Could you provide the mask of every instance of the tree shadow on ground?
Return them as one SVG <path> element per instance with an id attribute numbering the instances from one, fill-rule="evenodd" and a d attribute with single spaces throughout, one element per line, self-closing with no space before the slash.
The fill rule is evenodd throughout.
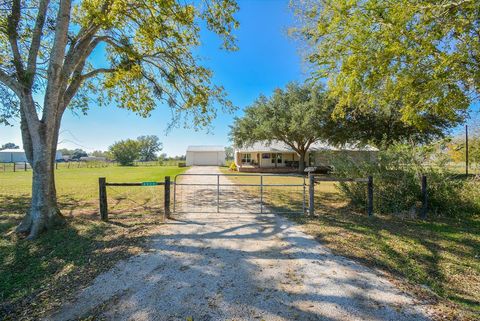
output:
<path id="1" fill-rule="evenodd" d="M 102 222 L 96 209 L 81 209 L 84 203 L 72 198 L 62 197 L 59 204 L 66 221 L 65 224 L 43 234 L 33 242 L 21 239 L 13 232 L 29 207 L 30 197 L 25 195 L 16 197 L 1 195 L 0 200 L 0 300 L 0 319 L 18 319 L 21 313 L 23 319 L 27 315 L 26 319 L 35 320 L 46 310 L 58 306 L 59 302 L 73 294 L 72 290 L 84 286 L 101 272 L 109 269 L 117 262 L 139 252 L 148 235 L 145 231 L 154 225 L 163 224 L 157 215 L 142 216 L 138 213 L 134 216 L 124 215 L 120 217 L 113 216 L 111 222 Z"/>
<path id="2" fill-rule="evenodd" d="M 274 316 L 290 320 L 339 320 L 352 315 L 359 319 L 385 319 L 396 320 L 423 319 L 410 311 L 395 312 L 388 300 L 371 297 L 379 291 L 388 296 L 397 293 L 395 289 L 354 277 L 332 274 L 322 276 L 322 285 L 307 279 L 304 286 L 298 286 L 298 278 L 303 273 L 297 269 L 288 270 L 289 264 L 282 264 L 278 271 L 274 270 L 273 275 L 259 270 L 258 262 L 268 260 L 277 264 L 282 261 L 313 262 L 311 266 L 320 266 L 318 271 L 329 270 L 333 264 L 339 268 L 352 269 L 360 273 L 369 273 L 348 260 L 340 259 L 315 245 L 315 241 L 303 234 L 293 234 L 272 215 L 217 213 L 213 215 L 206 214 L 178 216 L 178 220 L 170 220 L 165 227 L 166 234 L 158 235 L 150 244 L 149 254 L 131 258 L 121 269 L 111 271 L 90 288 L 80 294 L 79 298 L 57 314 L 53 320 L 69 319 L 74 312 L 76 317 L 87 317 L 112 319 L 135 318 L 166 320 L 183 320 L 191 316 L 196 320 L 207 320 L 224 319 L 228 317 L 268 319 Z M 277 239 L 283 240 L 266 246 L 250 246 L 258 242 Z M 334 289 L 348 289 L 337 292 L 319 291 L 330 287 Z"/>
<path id="3" fill-rule="evenodd" d="M 480 270 L 475 258 L 480 247 L 480 217 L 447 218 L 437 217 L 426 220 L 410 219 L 388 215 L 376 214 L 369 218 L 365 209 L 354 206 L 349 200 L 337 193 L 323 193 L 315 197 L 315 216 L 287 215 L 290 219 L 305 225 L 308 232 L 314 235 L 318 241 L 326 245 L 336 253 L 356 260 L 368 266 L 372 266 L 402 277 L 415 284 L 428 286 L 436 295 L 455 303 L 461 304 L 469 310 L 478 312 L 480 304 L 480 293 L 474 287 L 465 287 L 465 284 L 470 284 L 480 277 Z"/>

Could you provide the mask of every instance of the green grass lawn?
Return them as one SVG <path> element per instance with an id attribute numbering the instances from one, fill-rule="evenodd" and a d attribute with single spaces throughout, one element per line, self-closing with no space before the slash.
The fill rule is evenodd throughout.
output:
<path id="1" fill-rule="evenodd" d="M 307 233 L 313 235 L 322 243 L 338 254 L 355 259 L 366 265 L 378 268 L 396 277 L 398 285 L 419 296 L 428 298 L 438 314 L 449 320 L 474 320 L 480 312 L 480 215 L 455 219 L 439 218 L 424 221 L 377 214 L 369 218 L 366 214 L 366 208 L 353 208 L 348 199 L 341 194 L 333 182 L 321 182 L 315 189 L 315 217 L 293 214 L 288 217 L 301 224 Z M 265 197 L 266 205 L 276 210 L 284 208 L 298 208 L 303 200 L 300 193 L 293 193 L 287 188 L 278 189 Z M 258 183 L 258 178 L 240 174 L 231 179 L 242 184 Z M 304 179 L 280 177 L 268 178 L 271 183 L 283 184 L 294 181 L 301 183 Z M 223 173 L 233 173 L 224 168 Z"/>
<path id="2" fill-rule="evenodd" d="M 98 177 L 106 177 L 108 182 L 126 182 L 163 181 L 165 176 L 172 176 L 184 172 L 186 168 L 161 166 L 135 167 L 122 167 L 114 166 L 101 168 L 61 168 L 56 171 L 56 179 L 58 198 L 61 209 L 66 218 L 66 225 L 42 235 L 38 240 L 31 242 L 20 239 L 13 231 L 28 208 L 31 184 L 31 171 L 0 173 L 0 320 L 38 319 L 48 310 L 57 306 L 72 293 L 72 289 L 84 286 L 99 273 L 110 268 L 119 260 L 139 252 L 145 237 L 155 232 L 162 225 L 163 187 L 108 187 L 110 219 L 108 223 L 99 220 L 98 207 Z"/>

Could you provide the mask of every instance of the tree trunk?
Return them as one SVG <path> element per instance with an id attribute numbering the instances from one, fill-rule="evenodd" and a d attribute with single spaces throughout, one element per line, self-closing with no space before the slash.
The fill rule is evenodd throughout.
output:
<path id="1" fill-rule="evenodd" d="M 303 174 L 305 169 L 305 161 L 306 153 L 307 152 L 303 151 L 299 153 L 299 166 L 298 170 L 300 174 Z"/>
<path id="2" fill-rule="evenodd" d="M 32 192 L 31 207 L 20 224 L 17 228 L 17 233 L 28 234 L 28 239 L 34 239 L 43 231 L 49 229 L 58 224 L 63 223 L 63 218 L 58 208 L 56 194 L 54 175 L 54 163 L 56 151 L 56 146 L 55 129 L 52 133 L 45 130 L 45 126 L 40 126 L 41 129 L 33 144 L 29 134 L 23 131 L 28 126 L 22 127 L 24 146 L 28 159 L 33 171 L 32 180 Z"/>

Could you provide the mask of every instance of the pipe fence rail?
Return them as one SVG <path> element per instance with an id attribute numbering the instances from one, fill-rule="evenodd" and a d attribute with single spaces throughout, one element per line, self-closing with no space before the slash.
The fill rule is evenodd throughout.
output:
<path id="1" fill-rule="evenodd" d="M 292 174 L 191 174 L 186 173 L 176 175 L 172 182 L 167 175 L 163 181 L 139 182 L 107 182 L 105 177 L 99 177 L 99 200 L 100 216 L 102 220 L 108 221 L 110 201 L 116 209 L 125 209 L 125 203 L 129 202 L 133 204 L 131 209 L 147 209 L 162 213 L 164 219 L 170 217 L 171 213 L 215 213 L 237 211 L 255 213 L 300 213 L 311 216 L 315 215 L 316 202 L 322 203 L 322 199 L 318 199 L 321 192 L 322 183 L 344 183 L 364 184 L 365 192 L 366 211 L 369 217 L 374 216 L 374 180 L 372 176 L 356 178 L 330 177 L 311 173 L 307 176 Z M 422 176 L 421 181 L 421 209 L 420 218 L 426 219 L 428 211 L 428 195 L 427 176 Z M 334 185 L 327 188 L 334 189 L 338 195 L 338 185 Z M 136 188 L 132 190 L 121 191 L 116 188 Z M 173 210 L 171 210 L 171 201 L 173 197 Z M 173 193 L 170 192 L 173 184 Z M 376 201 L 380 199 L 375 195 Z M 146 192 L 149 187 L 151 192 Z M 159 188 L 163 188 L 163 194 Z M 109 198 L 109 194 L 114 194 Z"/>

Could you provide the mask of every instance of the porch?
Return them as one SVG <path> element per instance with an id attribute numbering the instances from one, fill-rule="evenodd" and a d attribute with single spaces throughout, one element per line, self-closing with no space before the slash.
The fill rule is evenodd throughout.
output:
<path id="1" fill-rule="evenodd" d="M 280 172 L 279 173 L 296 172 L 299 166 L 299 158 L 297 154 L 293 152 L 279 152 L 275 153 L 269 152 L 237 152 L 235 155 L 235 162 L 239 171 L 242 172 Z"/>

